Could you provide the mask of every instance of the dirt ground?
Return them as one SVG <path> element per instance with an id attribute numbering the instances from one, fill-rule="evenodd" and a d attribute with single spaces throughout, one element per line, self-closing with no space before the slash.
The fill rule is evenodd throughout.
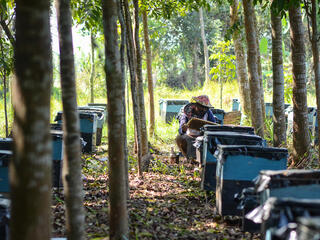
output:
<path id="1" fill-rule="evenodd" d="M 255 235 L 248 233 L 242 233 L 240 229 L 240 218 L 222 218 L 216 214 L 214 195 L 208 197 L 200 188 L 200 170 L 196 165 L 186 163 L 181 157 L 179 164 L 173 164 L 169 163 L 169 152 L 162 152 L 154 151 L 154 158 L 151 162 L 149 172 L 145 173 L 143 179 L 138 178 L 135 168 L 130 169 L 130 200 L 128 200 L 129 223 L 130 239 L 259 239 L 259 235 Z M 83 168 L 85 196 L 86 224 L 86 233 L 88 239 L 108 239 L 108 177 L 106 173 L 107 169 L 107 153 L 106 149 L 100 147 L 96 153 L 92 155 L 85 155 L 83 158 L 84 164 Z M 65 236 L 64 200 L 62 192 L 56 189 L 53 195 L 53 203 L 52 208 L 54 216 L 53 223 L 53 235 L 59 237 Z M 133 159 L 129 157 L 129 161 L 133 165 Z"/>

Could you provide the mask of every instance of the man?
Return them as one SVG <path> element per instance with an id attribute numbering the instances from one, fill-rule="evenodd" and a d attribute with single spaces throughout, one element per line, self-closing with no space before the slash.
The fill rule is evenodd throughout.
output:
<path id="1" fill-rule="evenodd" d="M 186 158 L 191 161 L 196 158 L 196 153 L 195 148 L 193 144 L 195 138 L 191 136 L 196 136 L 197 132 L 193 133 L 193 129 L 188 129 L 187 125 L 188 121 L 193 118 L 197 118 L 213 122 L 218 122 L 218 119 L 214 116 L 210 110 L 209 110 L 212 106 L 207 95 L 200 95 L 202 96 L 192 97 L 191 102 L 185 106 L 182 113 L 179 117 L 179 134 L 176 138 L 176 142 L 179 149 Z"/>

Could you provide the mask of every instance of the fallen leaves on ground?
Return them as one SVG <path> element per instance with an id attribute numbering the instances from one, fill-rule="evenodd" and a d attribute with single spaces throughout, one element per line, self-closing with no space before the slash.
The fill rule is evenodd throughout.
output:
<path id="1" fill-rule="evenodd" d="M 179 164 L 169 164 L 168 153 L 162 153 L 158 152 L 154 155 L 154 159 L 151 163 L 149 172 L 143 174 L 143 179 L 139 178 L 135 171 L 131 172 L 129 176 L 130 186 L 130 200 L 128 200 L 128 207 L 130 232 L 129 239 L 259 239 L 259 235 L 255 235 L 248 233 L 242 233 L 239 227 L 240 223 L 240 218 L 232 218 L 224 219 L 216 214 L 214 198 L 207 198 L 204 192 L 200 188 L 200 170 L 194 165 L 183 162 Z M 108 219 L 108 186 L 107 161 L 101 161 L 98 159 L 105 159 L 107 152 L 102 150 L 97 152 L 97 154 L 84 156 L 84 164 L 83 168 L 84 180 L 84 190 L 85 194 L 84 203 L 86 214 L 86 234 L 88 239 L 108 239 L 109 226 Z M 53 236 L 66 236 L 65 223 L 65 211 L 63 193 L 56 190 L 53 195 L 53 211 L 54 215 Z"/>

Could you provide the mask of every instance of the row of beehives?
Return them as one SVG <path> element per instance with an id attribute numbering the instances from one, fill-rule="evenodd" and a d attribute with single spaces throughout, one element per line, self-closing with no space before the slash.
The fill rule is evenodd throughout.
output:
<path id="1" fill-rule="evenodd" d="M 183 109 L 184 106 L 190 102 L 188 100 L 174 99 L 160 99 L 159 104 L 159 114 L 162 120 L 168 123 L 170 122 L 180 114 Z M 214 115 L 218 118 L 219 123 L 223 124 L 225 112 L 225 110 L 212 108 L 213 109 L 210 109 Z"/>
<path id="2" fill-rule="evenodd" d="M 287 170 L 288 149 L 281 148 L 267 147 L 265 140 L 254 134 L 254 129 L 250 127 L 205 125 L 202 130 L 203 136 L 197 138 L 195 145 L 197 149 L 197 158 L 202 167 L 201 184 L 202 189 L 208 191 L 215 191 L 217 211 L 220 215 L 243 216 L 242 230 L 247 231 L 261 231 L 262 235 L 267 239 L 320 239 L 319 235 L 315 238 L 305 237 L 305 234 L 311 234 L 315 231 L 320 232 L 320 220 L 312 218 L 320 215 L 320 171 Z M 247 216 L 252 220 L 245 219 L 245 215 L 250 212 Z"/>
<path id="3" fill-rule="evenodd" d="M 78 107 L 78 110 L 80 122 L 80 128 L 81 140 L 82 152 L 89 153 L 95 150 L 95 146 L 101 144 L 101 141 L 103 126 L 105 122 L 107 113 L 106 108 L 106 104 L 89 104 L 88 106 L 82 107 Z M 62 119 L 63 112 L 58 112 L 54 120 L 58 123 L 51 124 L 52 148 L 53 172 L 53 186 L 57 187 L 61 186 L 61 169 L 63 157 L 63 142 Z M 0 193 L 9 192 L 9 187 L 8 168 L 9 162 L 12 156 L 13 142 L 13 138 L 0 138 Z"/>
<path id="4" fill-rule="evenodd" d="M 317 145 L 318 141 L 318 131 L 317 112 L 317 108 L 315 107 L 308 107 L 308 116 L 307 114 L 309 131 L 312 137 L 312 143 Z M 287 135 L 292 134 L 293 128 L 293 109 L 291 105 L 289 104 L 285 104 L 285 111 L 286 121 Z M 273 104 L 271 103 L 265 103 L 265 105 L 266 117 L 272 119 L 273 115 Z M 232 102 L 232 111 L 239 111 L 241 110 L 240 101 L 237 99 L 233 99 Z"/>
<path id="5" fill-rule="evenodd" d="M 159 112 L 160 116 L 164 121 L 168 123 L 174 118 L 178 116 L 181 110 L 185 105 L 189 103 L 189 100 L 171 99 L 160 99 L 159 103 L 159 107 L 160 111 Z M 318 129 L 317 116 L 317 112 L 315 107 L 308 107 L 308 118 L 309 130 L 312 136 L 313 143 L 317 145 L 318 139 Z M 292 134 L 293 118 L 293 110 L 291 104 L 285 104 L 285 113 L 286 117 L 287 129 L 288 134 Z M 221 109 L 210 109 L 213 113 L 221 122 L 222 125 L 224 121 L 225 111 Z M 265 103 L 266 117 L 271 119 L 273 116 L 273 108 L 272 103 Z M 240 111 L 241 109 L 240 101 L 237 99 L 232 99 L 232 112 Z"/>
<path id="6" fill-rule="evenodd" d="M 101 141 L 103 126 L 106 120 L 107 113 L 106 108 L 106 104 L 89 104 L 88 106 L 82 107 L 78 107 L 78 111 L 80 122 L 80 130 L 82 151 L 88 153 L 94 151 L 96 145 L 100 145 Z M 10 199 L 9 201 L 8 194 L 10 192 L 9 177 L 9 162 L 12 157 L 13 143 L 13 138 L 0 138 L 0 239 L 9 239 L 8 230 Z M 63 151 L 62 112 L 58 112 L 55 118 L 56 124 L 51 124 L 52 148 L 52 181 L 53 187 L 62 187 L 61 173 L 62 169 Z"/>

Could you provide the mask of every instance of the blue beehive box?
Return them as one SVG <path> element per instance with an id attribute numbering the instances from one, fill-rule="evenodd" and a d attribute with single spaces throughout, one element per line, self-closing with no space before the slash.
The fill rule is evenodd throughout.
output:
<path id="1" fill-rule="evenodd" d="M 97 120 L 97 115 L 94 113 L 81 113 L 80 111 L 79 115 L 80 123 L 80 130 L 81 136 L 86 143 L 86 144 L 83 149 L 84 152 L 89 153 L 94 151 L 95 150 L 96 142 Z M 56 118 L 55 116 L 55 121 L 59 122 L 57 123 L 62 123 L 62 112 L 58 112 Z"/>
<path id="2" fill-rule="evenodd" d="M 179 113 L 181 108 L 190 102 L 188 100 L 174 99 L 160 99 L 159 103 L 160 113 L 160 117 L 167 123 L 169 122 L 176 117 Z"/>
<path id="3" fill-rule="evenodd" d="M 108 116 L 107 108 L 107 104 L 101 103 L 88 103 L 89 108 L 90 107 L 99 108 L 104 110 L 104 118 L 105 122 L 107 122 Z"/>
<path id="4" fill-rule="evenodd" d="M 217 160 L 214 154 L 217 148 L 218 144 L 231 145 L 235 145 L 239 144 L 244 145 L 256 145 L 265 146 L 265 141 L 259 136 L 250 134 L 246 134 L 235 132 L 222 131 L 220 132 L 205 132 L 203 142 L 202 166 L 203 166 L 202 172 L 201 183 L 201 189 L 209 191 L 216 191 L 216 172 Z"/>
<path id="5" fill-rule="evenodd" d="M 226 215 L 240 215 L 240 212 L 234 199 L 234 195 L 239 192 L 244 188 L 251 187 L 253 186 L 252 180 L 258 175 L 260 171 L 268 169 L 273 170 L 281 170 L 286 169 L 288 153 L 287 149 L 281 148 L 274 148 L 257 146 L 229 145 L 231 146 L 223 145 L 218 145 L 216 154 L 217 158 L 216 182 L 216 204 L 219 214 L 223 216 Z"/>
<path id="6" fill-rule="evenodd" d="M 9 176 L 9 163 L 12 158 L 12 151 L 6 150 L 0 150 L 0 192 L 4 193 L 8 193 L 10 191 Z"/>
<path id="7" fill-rule="evenodd" d="M 273 104 L 271 103 L 265 103 L 265 113 L 267 118 L 272 118 L 273 116 Z"/>
<path id="8" fill-rule="evenodd" d="M 105 121 L 105 110 L 101 109 L 103 108 L 91 107 L 78 107 L 78 111 L 84 113 L 93 113 L 97 115 L 97 123 L 96 140 L 96 144 L 97 146 L 101 145 L 102 134 L 103 128 Z"/>
<path id="9" fill-rule="evenodd" d="M 11 138 L 0 138 L 0 150 L 11 150 L 12 152 L 13 148 L 13 139 Z"/>
<path id="10" fill-rule="evenodd" d="M 260 172 L 259 176 L 254 180 L 256 192 L 259 194 L 260 204 L 262 204 L 270 197 L 274 197 L 281 198 L 285 197 L 313 199 L 320 199 L 320 170 L 281 170 L 277 171 L 265 170 Z"/>
<path id="11" fill-rule="evenodd" d="M 237 98 L 233 99 L 232 100 L 232 111 L 240 111 L 240 103 L 239 99 L 235 99 Z"/>
<path id="12" fill-rule="evenodd" d="M 300 217 L 320 217 L 320 199 L 307 199 L 285 198 L 278 198 L 270 197 L 265 203 L 246 215 L 246 217 L 256 222 L 257 223 L 261 223 L 261 234 L 266 237 L 264 239 L 268 240 L 277 239 L 289 239 L 289 236 L 294 232 L 296 236 L 296 231 L 297 223 Z"/>
<path id="13" fill-rule="evenodd" d="M 241 230 L 244 232 L 259 232 L 260 230 L 260 224 L 257 224 L 250 220 L 246 218 L 245 219 L 246 214 L 250 212 L 254 209 L 259 206 L 259 202 L 257 193 L 255 191 L 254 187 L 250 187 L 248 188 L 243 188 L 241 192 L 236 194 L 235 196 L 235 200 L 238 204 L 238 208 L 241 212 L 241 217 L 242 221 L 241 226 Z"/>
<path id="14" fill-rule="evenodd" d="M 52 176 L 52 181 L 53 187 L 61 187 L 62 185 L 62 176 L 63 146 L 63 131 L 55 130 L 51 130 L 50 133 L 51 133 L 52 141 L 52 171 L 53 169 Z"/>
<path id="15" fill-rule="evenodd" d="M 217 117 L 219 121 L 218 123 L 222 124 L 223 126 L 224 119 L 225 111 L 222 109 L 211 108 L 210 111 L 211 111 L 213 115 Z"/>

